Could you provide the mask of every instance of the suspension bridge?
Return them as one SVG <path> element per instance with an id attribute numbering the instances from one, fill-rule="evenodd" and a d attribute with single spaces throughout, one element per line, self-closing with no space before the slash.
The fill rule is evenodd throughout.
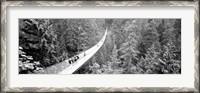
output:
<path id="1" fill-rule="evenodd" d="M 37 73 L 40 74 L 72 74 L 77 70 L 84 64 L 100 49 L 104 42 L 106 38 L 107 34 L 107 28 L 105 32 L 105 33 L 101 40 L 95 45 L 89 49 L 83 52 L 81 52 L 81 53 L 70 58 L 65 60 L 62 62 L 56 64 L 52 66 L 48 67 L 43 70 Z"/>

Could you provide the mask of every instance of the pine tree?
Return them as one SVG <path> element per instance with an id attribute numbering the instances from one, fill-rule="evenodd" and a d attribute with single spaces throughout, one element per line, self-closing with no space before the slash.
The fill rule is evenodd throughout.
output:
<path id="1" fill-rule="evenodd" d="M 128 37 L 125 40 L 125 41 L 121 46 L 119 50 L 119 51 L 123 51 L 121 52 L 124 54 L 119 57 L 125 59 L 125 62 L 127 62 L 122 64 L 128 64 L 123 66 L 126 66 L 124 70 L 124 73 L 134 73 L 136 72 L 135 65 L 136 65 L 138 61 L 137 56 L 139 53 L 138 48 L 139 44 L 141 41 L 140 33 L 137 27 L 135 20 L 130 20 L 129 22 L 128 20 L 126 27 L 124 29 L 125 37 Z"/>
<path id="2" fill-rule="evenodd" d="M 19 73 L 33 73 L 38 69 L 42 67 L 43 68 L 50 65 L 57 63 L 57 59 L 55 53 L 55 45 L 56 37 L 52 28 L 50 24 L 49 20 L 37 19 L 20 19 L 19 22 L 20 22 L 19 31 L 19 46 L 21 49 L 21 53 L 19 53 L 19 62 L 21 65 L 19 66 L 20 70 Z M 23 53 L 25 54 L 20 54 Z M 24 60 L 21 60 L 22 59 Z"/>
<path id="3" fill-rule="evenodd" d="M 176 19 L 173 27 L 174 27 L 174 32 L 175 36 L 174 43 L 175 47 L 174 45 L 175 49 L 174 47 L 174 53 L 176 54 L 176 58 L 177 60 L 181 60 L 181 19 Z"/>
<path id="4" fill-rule="evenodd" d="M 146 50 L 148 50 L 148 48 L 149 48 L 154 44 L 156 44 L 157 50 L 158 52 L 159 50 L 159 48 L 160 46 L 158 42 L 159 42 L 159 37 L 158 39 L 159 35 L 156 29 L 155 22 L 152 20 L 147 21 L 149 22 L 147 25 L 147 26 L 144 32 L 142 32 L 142 36 L 144 44 Z"/>

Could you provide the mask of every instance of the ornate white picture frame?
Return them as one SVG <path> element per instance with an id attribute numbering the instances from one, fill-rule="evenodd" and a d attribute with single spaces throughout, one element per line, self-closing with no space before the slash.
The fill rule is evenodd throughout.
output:
<path id="1" fill-rule="evenodd" d="M 199 1 L 2 1 L 1 4 L 1 91 L 4 92 L 61 92 L 59 91 L 66 92 L 199 92 Z M 154 87 L 150 86 L 146 87 L 143 86 L 139 87 L 126 87 L 128 86 L 120 87 L 108 87 L 104 86 L 100 87 L 84 87 L 86 86 L 80 87 L 28 87 L 9 87 L 8 85 L 8 81 L 10 77 L 8 77 L 8 64 L 11 64 L 7 61 L 10 59 L 8 56 L 10 46 L 7 46 L 9 42 L 8 37 L 7 39 L 8 34 L 13 34 L 11 33 L 7 33 L 8 28 L 7 26 L 9 15 L 9 10 L 8 12 L 9 7 L 21 7 L 39 7 L 48 6 L 49 8 L 64 7 L 72 7 L 76 6 L 81 7 L 97 7 L 101 6 L 110 7 L 119 7 L 117 8 L 124 7 L 150 7 L 154 6 L 159 7 L 177 7 L 181 8 L 188 7 L 194 7 L 194 15 L 192 19 L 194 18 L 194 41 L 190 41 L 190 42 L 194 42 L 194 56 L 195 60 L 194 65 L 194 87 Z"/>

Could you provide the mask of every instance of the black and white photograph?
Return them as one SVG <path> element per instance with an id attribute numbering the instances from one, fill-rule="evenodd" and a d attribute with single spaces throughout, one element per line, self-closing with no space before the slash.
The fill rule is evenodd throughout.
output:
<path id="1" fill-rule="evenodd" d="M 22 18 L 18 20 L 19 31 L 18 62 L 18 70 L 19 74 L 181 74 L 181 19 L 175 18 L 67 18 L 58 19 L 52 18 L 30 18 L 26 19 Z"/>
<path id="2" fill-rule="evenodd" d="M 121 1 L 110 1 L 33 1 L 6 1 L 2 3 L 1 40 L 1 78 L 2 92 L 89 92 L 176 92 L 199 92 L 199 16 L 199 1 Z"/>

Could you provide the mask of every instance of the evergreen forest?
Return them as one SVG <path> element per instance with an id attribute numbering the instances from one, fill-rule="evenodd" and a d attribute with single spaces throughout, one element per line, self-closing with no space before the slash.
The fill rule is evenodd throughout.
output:
<path id="1" fill-rule="evenodd" d="M 89 18 L 87 19 L 19 19 L 19 74 L 37 74 L 38 71 L 43 70 L 48 67 L 50 67 L 78 54 L 89 49 L 101 40 L 107 28 L 108 31 L 105 42 L 97 52 L 82 66 L 73 74 L 181 74 L 181 19 L 136 19 L 116 18 L 112 19 L 98 18 Z"/>

